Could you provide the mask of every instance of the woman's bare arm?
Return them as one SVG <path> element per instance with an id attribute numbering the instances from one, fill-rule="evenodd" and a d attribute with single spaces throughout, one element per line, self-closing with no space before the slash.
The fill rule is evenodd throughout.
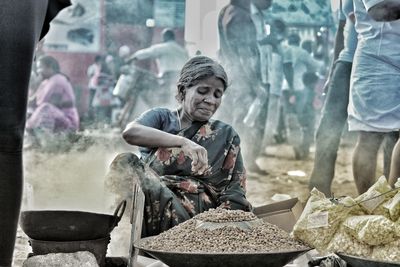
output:
<path id="1" fill-rule="evenodd" d="M 208 161 L 207 150 L 203 147 L 188 139 L 184 137 L 172 134 L 150 127 L 145 126 L 135 122 L 131 122 L 133 123 L 128 124 L 126 128 L 123 133 L 123 137 L 126 142 L 132 145 L 154 148 L 157 147 L 164 147 L 168 148 L 173 147 L 180 147 L 185 155 L 189 156 L 192 160 L 192 171 L 198 174 L 203 174 L 208 167 Z"/>
<path id="2" fill-rule="evenodd" d="M 151 127 L 145 126 L 135 122 L 131 122 L 133 123 L 129 123 L 123 133 L 123 137 L 126 142 L 130 144 L 145 147 L 180 147 L 185 143 L 184 137 L 168 133 Z"/>

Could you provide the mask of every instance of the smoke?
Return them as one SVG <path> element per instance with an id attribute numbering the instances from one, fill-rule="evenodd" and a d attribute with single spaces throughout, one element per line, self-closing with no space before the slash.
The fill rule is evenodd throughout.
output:
<path id="1" fill-rule="evenodd" d="M 24 152 L 25 183 L 23 209 L 33 209 L 74 210 L 113 214 L 118 196 L 105 189 L 105 181 L 108 174 L 110 164 L 118 154 L 129 151 L 137 151 L 134 147 L 126 145 L 119 133 L 99 131 L 88 133 L 76 143 L 70 143 L 64 142 L 63 146 L 69 146 L 68 150 L 48 152 L 41 150 L 30 150 Z M 131 210 L 127 207 L 124 217 L 112 233 L 107 256 L 128 256 L 130 239 L 130 226 L 129 217 Z M 20 257 L 25 257 L 30 249 L 25 235 L 19 229 L 19 236 L 16 247 L 15 259 L 17 266 L 21 261 Z"/>
<path id="2" fill-rule="evenodd" d="M 25 198 L 24 202 L 25 206 L 31 209 L 62 209 L 81 210 L 103 212 L 112 212 L 107 210 L 109 198 L 105 192 L 104 187 L 104 179 L 110 163 L 117 154 L 128 150 L 132 150 L 132 147 L 125 146 L 120 134 L 107 132 L 85 134 L 85 145 L 81 142 L 73 143 L 63 143 L 70 146 L 68 150 L 48 152 L 41 150 L 33 150 L 25 151 L 24 156 L 25 178 Z"/>

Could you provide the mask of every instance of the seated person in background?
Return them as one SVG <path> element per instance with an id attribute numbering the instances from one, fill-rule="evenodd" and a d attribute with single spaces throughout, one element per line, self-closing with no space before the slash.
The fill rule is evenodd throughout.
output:
<path id="1" fill-rule="evenodd" d="M 38 59 L 37 66 L 37 72 L 43 79 L 35 93 L 31 97 L 29 100 L 34 108 L 32 113 L 26 123 L 26 127 L 27 133 L 39 138 L 40 141 L 40 134 L 51 135 L 59 133 L 66 133 L 78 130 L 79 126 L 79 117 L 77 109 L 75 105 L 75 95 L 71 84 L 67 77 L 60 73 L 60 69 L 58 61 L 54 58 L 50 56 L 43 56 Z"/>
<path id="2" fill-rule="evenodd" d="M 181 72 L 177 87 L 178 91 L 176 97 L 181 105 L 177 110 L 158 108 L 151 109 L 129 124 L 122 135 L 128 144 L 139 146 L 142 157 L 148 165 L 139 160 L 133 153 L 127 153 L 121 154 L 116 157 L 111 165 L 109 178 L 116 180 L 107 179 L 105 187 L 124 198 L 132 194 L 132 183 L 139 183 L 145 195 L 144 222 L 142 232 L 144 236 L 156 235 L 198 214 L 211 208 L 221 207 L 229 209 L 241 209 L 249 212 L 252 208 L 245 195 L 246 175 L 240 151 L 240 138 L 234 129 L 229 125 L 211 118 L 221 104 L 222 97 L 228 85 L 228 78 L 222 66 L 210 58 L 203 56 L 198 56 L 189 60 L 184 66 Z M 113 188 L 114 184 L 118 184 L 118 188 Z"/>

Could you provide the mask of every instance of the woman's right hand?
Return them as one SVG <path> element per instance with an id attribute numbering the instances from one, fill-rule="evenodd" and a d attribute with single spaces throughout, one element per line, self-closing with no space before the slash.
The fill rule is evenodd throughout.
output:
<path id="1" fill-rule="evenodd" d="M 184 154 L 192 159 L 192 169 L 193 173 L 200 175 L 204 174 L 208 168 L 208 154 L 206 149 L 198 144 L 186 138 L 183 138 L 183 143 L 181 147 L 182 150 Z"/>

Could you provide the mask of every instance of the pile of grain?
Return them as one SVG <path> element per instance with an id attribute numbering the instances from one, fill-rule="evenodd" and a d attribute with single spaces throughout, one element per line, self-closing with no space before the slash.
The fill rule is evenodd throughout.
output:
<path id="1" fill-rule="evenodd" d="M 213 230 L 197 227 L 199 221 L 205 221 L 218 223 L 223 222 L 249 221 L 257 218 L 253 213 L 241 211 L 234 211 L 222 209 L 212 209 L 208 211 L 198 215 L 187 221 L 161 234 L 150 240 L 145 241 L 142 246 L 147 249 L 175 252 L 219 253 L 248 253 L 275 252 L 293 250 L 308 249 L 302 243 L 291 238 L 288 233 L 273 225 L 266 222 L 263 222 L 247 230 L 232 226 L 226 226 Z"/>
<path id="2" fill-rule="evenodd" d="M 250 212 L 245 212 L 241 210 L 228 210 L 220 208 L 216 208 L 218 209 L 211 209 L 208 211 L 199 214 L 194 217 L 194 219 L 206 222 L 232 222 L 249 221 L 257 219 L 256 215 Z"/>

